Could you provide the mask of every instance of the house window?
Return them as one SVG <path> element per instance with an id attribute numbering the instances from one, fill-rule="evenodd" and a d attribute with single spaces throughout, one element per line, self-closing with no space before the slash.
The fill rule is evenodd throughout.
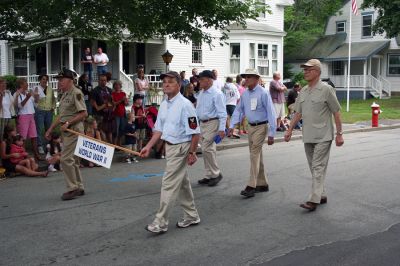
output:
<path id="1" fill-rule="evenodd" d="M 371 14 L 363 14 L 362 17 L 362 37 L 371 37 L 372 35 L 372 29 L 373 15 Z"/>
<path id="2" fill-rule="evenodd" d="M 336 23 L 336 33 L 342 33 L 346 32 L 346 22 L 344 21 L 339 21 L 337 22 Z"/>
<path id="3" fill-rule="evenodd" d="M 197 42 L 193 42 L 192 45 L 192 63 L 201 64 L 202 62 L 202 47 L 201 43 Z"/>
<path id="4" fill-rule="evenodd" d="M 276 45 L 272 45 L 272 71 L 274 72 L 278 71 L 278 46 Z"/>
<path id="5" fill-rule="evenodd" d="M 392 76 L 400 76 L 400 54 L 388 54 L 388 70 L 387 75 Z"/>
<path id="6" fill-rule="evenodd" d="M 269 75 L 269 68 L 268 49 L 268 44 L 258 44 L 258 47 L 257 68 L 260 75 L 264 75 L 265 76 Z"/>
<path id="7" fill-rule="evenodd" d="M 342 75 L 346 74 L 344 72 L 344 61 L 333 61 L 332 64 L 332 75 Z"/>
<path id="8" fill-rule="evenodd" d="M 237 44 L 230 44 L 230 73 L 235 74 L 240 72 L 240 44 L 236 43 Z"/>
<path id="9" fill-rule="evenodd" d="M 19 76 L 26 76 L 27 74 L 27 53 L 26 48 L 21 48 L 19 49 L 15 49 L 14 52 L 14 75 Z"/>
<path id="10" fill-rule="evenodd" d="M 255 45 L 254 43 L 250 43 L 249 46 L 249 68 L 254 69 L 256 68 L 256 64 L 255 49 Z"/>

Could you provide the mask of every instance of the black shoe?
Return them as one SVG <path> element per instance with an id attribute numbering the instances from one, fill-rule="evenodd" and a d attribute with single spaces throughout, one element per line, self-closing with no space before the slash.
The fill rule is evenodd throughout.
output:
<path id="1" fill-rule="evenodd" d="M 327 202 L 327 197 L 321 197 L 320 204 L 326 204 Z"/>
<path id="2" fill-rule="evenodd" d="M 198 183 L 201 185 L 208 185 L 210 180 L 211 179 L 204 178 L 200 180 L 198 180 Z"/>
<path id="3" fill-rule="evenodd" d="M 221 181 L 223 177 L 221 173 L 215 178 L 210 178 L 208 184 L 208 186 L 215 186 Z"/>
<path id="4" fill-rule="evenodd" d="M 246 186 L 245 190 L 242 190 L 240 194 L 243 196 L 245 196 L 247 198 L 254 197 L 256 192 L 256 189 L 252 187 L 248 186 Z"/>
<path id="5" fill-rule="evenodd" d="M 269 186 L 267 185 L 263 186 L 256 186 L 255 191 L 256 193 L 263 192 L 268 192 L 269 190 Z"/>

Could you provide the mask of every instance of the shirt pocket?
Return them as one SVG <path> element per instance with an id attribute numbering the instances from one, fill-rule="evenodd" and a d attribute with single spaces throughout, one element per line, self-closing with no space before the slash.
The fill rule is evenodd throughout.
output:
<path id="1" fill-rule="evenodd" d="M 313 111 L 318 113 L 318 114 L 322 112 L 324 109 L 326 105 L 325 101 L 323 99 L 317 98 L 313 98 L 315 99 L 311 99 L 312 109 Z"/>

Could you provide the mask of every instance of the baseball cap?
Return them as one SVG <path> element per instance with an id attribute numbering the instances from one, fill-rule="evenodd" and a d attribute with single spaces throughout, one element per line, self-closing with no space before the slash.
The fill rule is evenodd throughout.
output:
<path id="1" fill-rule="evenodd" d="M 205 77 L 209 78 L 214 79 L 214 75 L 212 71 L 209 70 L 205 70 L 203 71 L 199 74 L 199 78 Z"/>
<path id="2" fill-rule="evenodd" d="M 66 78 L 74 80 L 77 76 L 77 74 L 73 71 L 65 68 L 60 72 L 59 72 L 57 76 L 54 77 L 58 79 L 62 78 Z"/>
<path id="3" fill-rule="evenodd" d="M 301 68 L 310 67 L 319 67 L 317 68 L 321 69 L 321 62 L 317 59 L 311 59 L 309 60 L 305 63 L 301 65 Z"/>
<path id="4" fill-rule="evenodd" d="M 169 71 L 169 72 L 161 74 L 160 77 L 160 79 L 165 79 L 163 78 L 168 77 L 175 78 L 178 83 L 180 83 L 181 79 L 179 74 L 177 73 L 179 72 L 173 71 Z"/>

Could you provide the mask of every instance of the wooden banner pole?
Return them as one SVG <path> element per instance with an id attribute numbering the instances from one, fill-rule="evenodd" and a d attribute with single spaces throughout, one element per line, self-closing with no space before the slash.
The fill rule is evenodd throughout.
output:
<path id="1" fill-rule="evenodd" d="M 122 150 L 122 151 L 133 154 L 137 156 L 140 156 L 140 153 L 131 150 L 124 147 L 119 146 L 117 145 L 111 144 L 107 142 L 100 140 L 97 139 L 86 135 L 82 133 L 78 132 L 75 131 L 70 129 L 67 129 L 65 130 L 73 134 L 82 136 L 83 137 L 90 139 L 115 148 L 116 149 Z"/>

